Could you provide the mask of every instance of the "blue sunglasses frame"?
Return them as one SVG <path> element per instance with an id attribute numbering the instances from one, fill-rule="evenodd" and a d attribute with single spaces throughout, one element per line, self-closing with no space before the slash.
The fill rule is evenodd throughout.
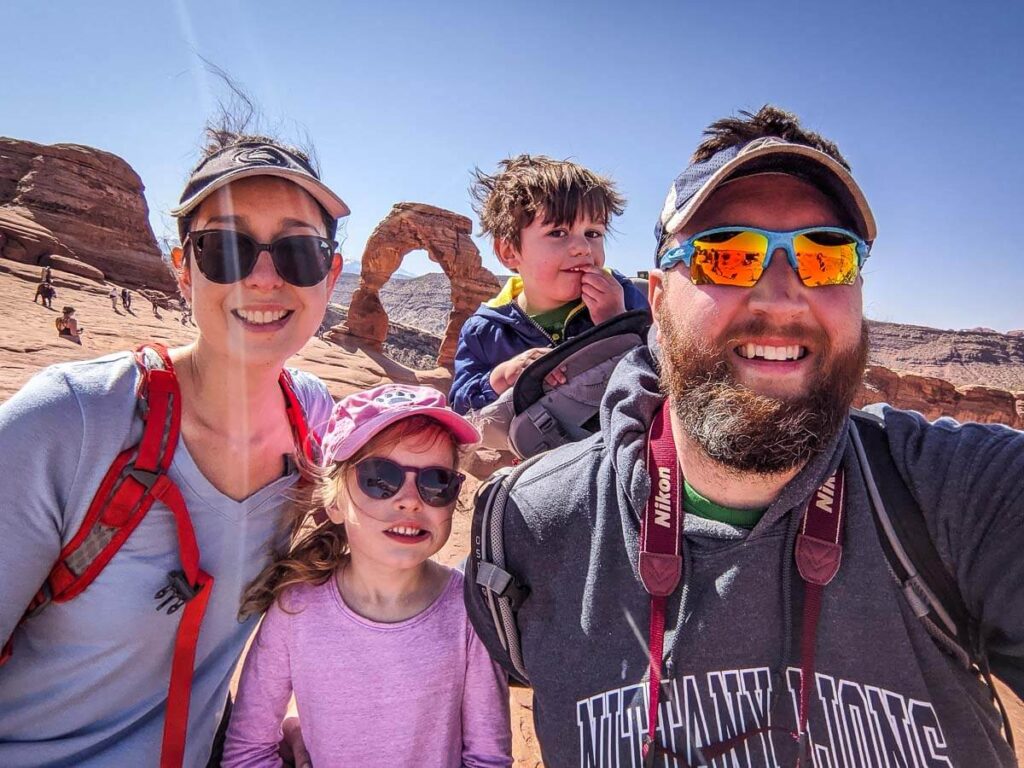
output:
<path id="1" fill-rule="evenodd" d="M 794 240 L 797 236 L 813 233 L 825 233 L 842 235 L 850 238 L 856 244 L 857 262 L 857 272 L 853 277 L 859 275 L 861 268 L 870 255 L 870 245 L 855 233 L 845 228 L 833 227 L 814 227 L 785 231 L 776 231 L 744 226 L 723 226 L 699 232 L 688 238 L 682 243 L 663 254 L 659 260 L 659 267 L 663 270 L 668 270 L 681 263 L 690 268 L 695 249 L 695 242 L 711 235 L 732 232 L 738 233 L 751 232 L 765 236 L 768 241 L 762 268 L 762 276 L 769 267 L 775 251 L 781 248 L 786 252 L 788 264 L 799 274 L 799 270 L 795 255 Z"/>

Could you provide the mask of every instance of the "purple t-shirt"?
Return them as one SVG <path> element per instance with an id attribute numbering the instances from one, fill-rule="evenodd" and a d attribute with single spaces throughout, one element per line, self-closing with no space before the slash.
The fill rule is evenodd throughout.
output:
<path id="1" fill-rule="evenodd" d="M 441 595 L 419 615 L 398 623 L 378 623 L 357 615 L 343 601 L 333 579 L 320 586 L 295 585 L 284 594 L 284 609 L 276 602 L 267 613 L 247 656 L 231 720 L 222 764 L 225 768 L 281 766 L 277 752 L 283 716 L 294 690 L 305 743 L 315 768 L 385 765 L 392 766 L 510 767 L 511 745 L 507 683 L 504 672 L 494 664 L 469 623 L 462 598 L 463 574 L 455 570 Z"/>

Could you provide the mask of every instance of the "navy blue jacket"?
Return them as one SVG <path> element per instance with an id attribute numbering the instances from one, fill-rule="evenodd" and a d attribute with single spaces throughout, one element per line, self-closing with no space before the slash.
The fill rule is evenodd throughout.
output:
<path id="1" fill-rule="evenodd" d="M 517 275 L 510 278 L 497 296 L 484 304 L 466 321 L 461 330 L 454 363 L 454 376 L 449 398 L 449 405 L 460 414 L 479 409 L 495 401 L 498 396 L 491 386 L 489 378 L 492 371 L 497 365 L 531 348 L 552 347 L 595 326 L 584 303 L 572 311 L 565 322 L 564 331 L 558 339 L 554 339 L 534 322 L 518 305 L 515 299 L 522 291 L 522 279 Z M 614 270 L 609 270 L 623 288 L 625 310 L 649 309 L 647 298 L 629 279 Z"/>

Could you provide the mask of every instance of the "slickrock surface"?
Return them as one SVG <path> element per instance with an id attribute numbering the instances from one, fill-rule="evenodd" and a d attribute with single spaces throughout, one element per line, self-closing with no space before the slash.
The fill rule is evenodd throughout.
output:
<path id="1" fill-rule="evenodd" d="M 51 252 L 83 261 L 120 283 L 174 291 L 173 281 L 161 261 L 160 252 L 148 220 L 149 212 L 141 179 L 124 160 L 108 152 L 76 144 L 41 145 L 33 142 L 0 137 L 0 209 L 29 220 L 42 230 L 40 237 L 12 249 L 9 257 L 36 263 L 41 240 L 56 239 L 61 246 Z M 13 227 L 8 231 L 0 218 L 0 231 L 5 231 L 11 241 L 19 241 L 18 234 Z"/>
<path id="2" fill-rule="evenodd" d="M 454 358 L 459 329 L 480 304 L 497 293 L 499 286 L 496 278 L 482 266 L 479 252 L 471 238 L 472 223 L 468 218 L 437 207 L 418 203 L 398 203 L 378 225 L 368 240 L 361 260 L 362 266 L 360 283 L 352 297 L 348 319 L 336 331 L 369 341 L 379 350 L 387 335 L 388 318 L 380 299 L 380 289 L 399 267 L 405 254 L 414 250 L 425 249 L 433 261 L 439 264 L 451 283 L 450 300 L 452 307 L 438 358 L 438 365 L 450 366 Z"/>

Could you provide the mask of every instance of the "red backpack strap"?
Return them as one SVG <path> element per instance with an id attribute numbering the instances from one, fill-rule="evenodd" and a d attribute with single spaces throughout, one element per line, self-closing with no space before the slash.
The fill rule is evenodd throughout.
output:
<path id="1" fill-rule="evenodd" d="M 287 418 L 292 429 L 296 446 L 310 462 L 316 464 L 319 460 L 319 452 L 320 444 L 319 437 L 310 429 L 301 404 L 295 392 L 294 383 L 290 374 L 287 370 L 283 369 L 279 378 L 279 384 L 285 397 Z"/>
<path id="2" fill-rule="evenodd" d="M 199 568 L 200 554 L 187 508 L 179 489 L 167 476 L 180 435 L 181 395 L 167 349 L 159 345 L 143 345 L 134 353 L 139 372 L 137 407 L 145 425 L 140 443 L 119 453 L 103 478 L 77 533 L 61 551 L 43 589 L 32 602 L 25 618 L 43 608 L 50 601 L 67 602 L 83 592 L 106 566 L 157 500 L 162 501 L 174 515 L 182 569 L 168 573 L 168 584 L 156 593 L 157 609 L 171 614 L 184 607 L 175 640 L 160 763 L 161 768 L 179 768 L 183 761 L 194 660 L 200 626 L 213 586 L 213 578 Z M 10 639 L 4 653 L 10 656 Z"/>

